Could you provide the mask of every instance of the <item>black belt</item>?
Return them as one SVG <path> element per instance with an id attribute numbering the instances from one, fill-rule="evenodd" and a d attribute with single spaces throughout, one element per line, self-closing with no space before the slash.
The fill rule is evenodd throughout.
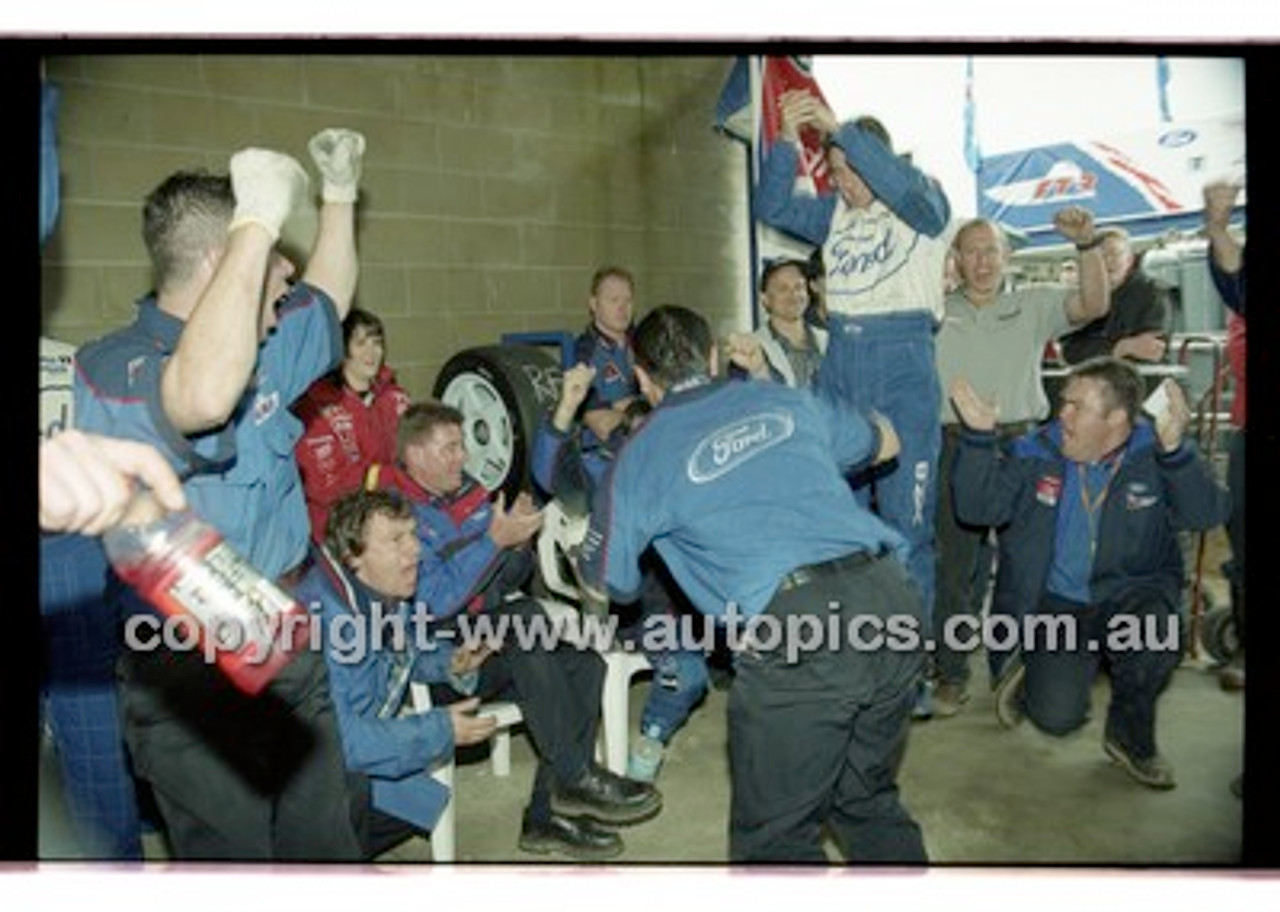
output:
<path id="1" fill-rule="evenodd" d="M 788 591 L 810 584 L 821 576 L 833 575 L 841 571 L 863 566 L 879 559 L 888 553 L 887 548 L 882 547 L 874 551 L 866 550 L 857 552 L 821 563 L 801 566 L 783 576 L 777 591 Z"/>

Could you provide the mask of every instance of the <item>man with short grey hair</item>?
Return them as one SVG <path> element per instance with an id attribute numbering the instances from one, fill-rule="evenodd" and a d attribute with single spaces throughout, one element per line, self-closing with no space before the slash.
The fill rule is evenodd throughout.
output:
<path id="1" fill-rule="evenodd" d="M 945 298 L 943 320 L 936 338 L 938 374 L 944 389 L 961 376 L 998 407 L 1000 433 L 1006 437 L 1018 436 L 1049 416 L 1050 409 L 1041 374 L 1044 347 L 1049 341 L 1108 312 L 1109 294 L 1101 253 L 1094 244 L 1093 215 L 1080 207 L 1067 207 L 1055 213 L 1054 222 L 1060 233 L 1077 246 L 1082 278 L 1077 288 L 1051 284 L 1026 285 L 1010 290 L 1005 281 L 1009 250 L 1006 235 L 996 223 L 984 218 L 971 219 L 958 229 L 952 247 L 961 284 Z M 948 399 L 942 399 L 943 442 L 939 466 L 939 508 L 936 513 L 937 560 L 936 634 L 962 613 L 979 614 L 987 590 L 993 554 L 984 544 L 989 530 L 957 523 L 951 496 L 951 473 L 962 427 Z M 939 635 L 933 659 L 935 668 L 934 714 L 943 718 L 955 715 L 968 699 L 969 666 L 965 656 Z"/>

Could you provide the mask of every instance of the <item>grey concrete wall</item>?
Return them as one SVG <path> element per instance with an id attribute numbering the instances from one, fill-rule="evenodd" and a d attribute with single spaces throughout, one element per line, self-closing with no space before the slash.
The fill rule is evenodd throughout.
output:
<path id="1" fill-rule="evenodd" d="M 293 153 L 313 173 L 305 142 L 319 128 L 342 125 L 361 130 L 368 138 L 359 226 L 362 273 L 357 304 L 378 313 L 388 324 L 389 360 L 413 396 L 428 395 L 438 370 L 451 354 L 468 346 L 494 343 L 502 332 L 582 328 L 590 275 L 599 264 L 619 263 L 636 273 L 638 311 L 665 302 L 698 308 L 720 329 L 748 322 L 747 209 L 743 149 L 710 129 L 715 103 L 731 61 L 729 57 L 590 56 L 152 54 L 50 57 L 45 72 L 64 92 L 59 131 L 63 193 L 60 223 L 42 253 L 42 332 L 79 344 L 132 320 L 133 302 L 149 288 L 149 269 L 140 236 L 141 200 L 168 173 L 190 166 L 225 172 L 230 153 L 251 144 Z M 304 249 L 314 228 L 314 210 L 286 226 L 284 239 L 292 249 Z"/>

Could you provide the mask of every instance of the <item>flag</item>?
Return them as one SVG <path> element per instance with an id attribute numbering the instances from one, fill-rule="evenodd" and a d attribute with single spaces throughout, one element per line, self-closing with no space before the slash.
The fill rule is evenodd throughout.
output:
<path id="1" fill-rule="evenodd" d="M 39 189 L 39 241 L 42 248 L 57 224 L 60 208 L 60 192 L 59 157 L 57 141 L 57 126 L 60 101 L 60 90 L 49 82 L 42 82 L 41 89 L 40 156 Z"/>
<path id="2" fill-rule="evenodd" d="M 1156 74 L 1160 113 L 1162 122 L 1168 123 L 1172 121 L 1172 117 L 1168 97 L 1168 85 L 1170 78 L 1170 72 L 1167 58 L 1161 56 L 1156 58 Z"/>
<path id="3" fill-rule="evenodd" d="M 780 97 L 786 91 L 803 88 L 828 105 L 812 74 L 811 59 L 807 57 L 752 57 L 736 58 L 718 100 L 714 126 L 722 133 L 745 144 L 749 150 L 749 182 L 752 187 L 758 179 L 761 159 L 780 133 Z M 810 245 L 757 220 L 752 211 L 751 221 L 749 261 L 752 271 L 749 308 L 752 320 L 757 321 L 760 315 L 757 301 L 758 279 L 766 262 L 778 258 L 806 260 L 812 251 Z M 814 129 L 801 129 L 801 152 L 796 173 L 796 192 L 814 195 L 832 190 L 822 137 Z"/>
<path id="4" fill-rule="evenodd" d="M 964 156 L 969 169 L 976 174 L 981 168 L 981 152 L 976 133 L 976 109 L 973 86 L 974 64 L 972 54 L 967 57 L 966 68 L 964 120 Z"/>
<path id="5" fill-rule="evenodd" d="M 753 116 L 749 57 L 737 57 L 718 100 L 715 118 L 715 125 L 717 129 L 731 137 L 751 146 L 753 134 L 752 124 Z"/>
<path id="6" fill-rule="evenodd" d="M 826 100 L 812 74 L 811 57 L 793 55 L 781 57 L 737 57 L 717 103 L 715 127 L 728 135 L 753 147 L 762 156 L 777 139 L 780 129 L 780 97 L 786 91 L 805 89 L 827 105 Z M 825 193 L 831 188 L 821 135 L 811 128 L 801 129 L 802 152 L 796 176 L 814 193 Z M 758 107 L 753 102 L 753 68 L 758 74 Z"/>

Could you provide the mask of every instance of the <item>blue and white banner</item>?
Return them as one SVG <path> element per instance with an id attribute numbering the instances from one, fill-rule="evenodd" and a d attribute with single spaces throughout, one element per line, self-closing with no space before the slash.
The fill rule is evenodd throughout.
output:
<path id="1" fill-rule="evenodd" d="M 1173 231 L 1195 231 L 1203 224 L 1203 186 L 1211 180 L 1225 178 L 1245 183 L 1245 132 L 1243 116 L 1198 122 L 1171 123 L 1114 138 L 1057 143 L 983 158 L 977 176 L 978 212 L 1025 237 L 1030 248 L 1064 243 L 1051 224 L 1054 212 L 1065 205 L 1081 205 L 1092 211 L 1098 224 L 1123 226 L 1134 238 L 1152 237 Z M 1237 218 L 1243 218 L 1244 201 L 1242 197 Z"/>

